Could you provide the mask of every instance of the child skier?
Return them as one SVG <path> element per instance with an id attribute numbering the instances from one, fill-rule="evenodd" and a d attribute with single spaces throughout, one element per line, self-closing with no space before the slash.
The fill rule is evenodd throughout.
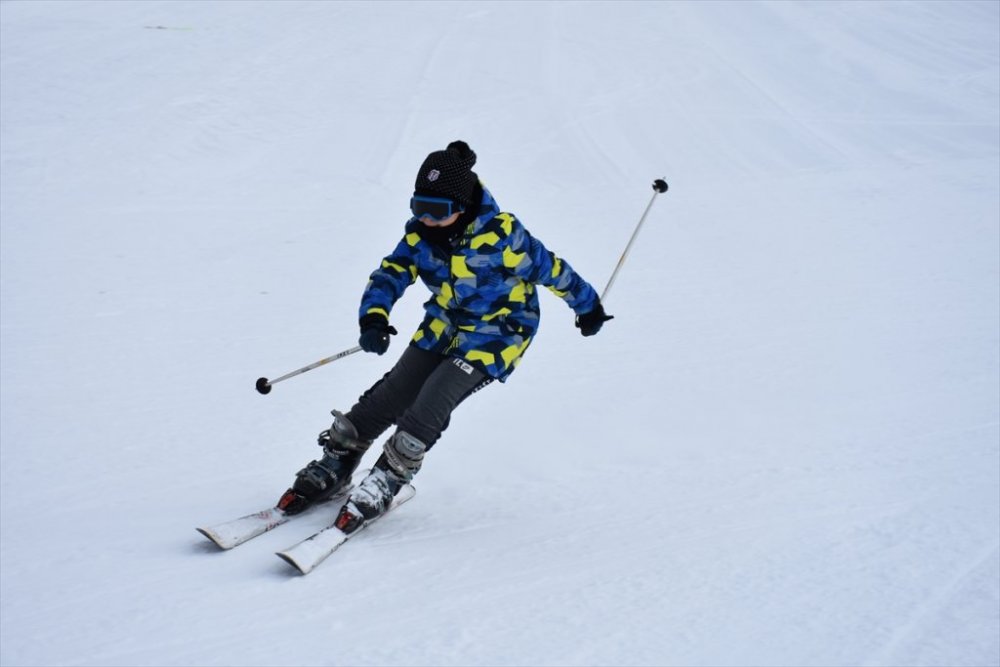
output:
<path id="1" fill-rule="evenodd" d="M 419 169 L 404 238 L 372 274 L 360 301 L 360 345 L 365 351 L 384 355 L 396 330 L 388 323 L 393 304 L 419 276 L 433 294 L 424 306 L 426 315 L 394 367 L 360 397 L 347 414 L 333 410 L 333 425 L 318 436 L 323 455 L 305 466 L 277 505 L 291 515 L 334 495 L 350 483 L 352 474 L 375 439 L 395 423 L 396 427 L 368 476 L 354 489 L 338 515 L 337 526 L 348 534 L 387 510 L 396 492 L 420 470 L 424 457 L 448 425 L 451 413 L 465 398 L 495 380 L 504 381 L 517 366 L 538 328 L 540 310 L 535 285 L 547 286 L 576 312 L 576 325 L 584 336 L 595 335 L 609 319 L 594 288 L 534 238 L 514 215 L 502 211 L 472 170 L 477 156 L 463 140 L 429 154 Z"/>

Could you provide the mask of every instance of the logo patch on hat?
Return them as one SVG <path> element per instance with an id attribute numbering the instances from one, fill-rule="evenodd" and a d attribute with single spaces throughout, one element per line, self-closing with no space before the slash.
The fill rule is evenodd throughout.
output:
<path id="1" fill-rule="evenodd" d="M 433 182 L 439 178 L 440 174 L 439 170 L 433 169 L 428 172 L 427 176 L 427 180 Z"/>

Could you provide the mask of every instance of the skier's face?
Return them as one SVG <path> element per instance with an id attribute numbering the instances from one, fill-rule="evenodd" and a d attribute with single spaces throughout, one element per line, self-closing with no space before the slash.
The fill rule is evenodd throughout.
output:
<path id="1" fill-rule="evenodd" d="M 444 219 L 438 220 L 426 215 L 419 218 L 420 221 L 425 225 L 429 227 L 446 227 L 455 223 L 461 215 L 461 210 Z"/>

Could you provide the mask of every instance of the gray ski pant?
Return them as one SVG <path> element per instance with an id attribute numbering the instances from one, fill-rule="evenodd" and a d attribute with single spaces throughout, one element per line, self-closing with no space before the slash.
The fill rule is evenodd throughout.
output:
<path id="1" fill-rule="evenodd" d="M 409 345 L 393 368 L 360 397 L 358 401 L 346 415 L 357 430 L 361 440 L 374 441 L 395 422 L 397 427 L 422 441 L 429 450 L 448 426 L 452 411 L 467 397 L 492 382 L 493 378 L 459 359 L 440 355 Z"/>

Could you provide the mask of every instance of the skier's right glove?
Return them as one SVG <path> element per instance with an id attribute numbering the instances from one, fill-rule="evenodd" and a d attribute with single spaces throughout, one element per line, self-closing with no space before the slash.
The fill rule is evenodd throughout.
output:
<path id="1" fill-rule="evenodd" d="M 396 329 L 389 325 L 388 319 L 384 315 L 377 313 L 368 313 L 359 320 L 360 332 L 359 344 L 364 351 L 381 355 L 387 351 L 390 343 L 390 335 L 398 334 Z"/>
<path id="2" fill-rule="evenodd" d="M 607 315 L 599 300 L 595 307 L 590 311 L 576 317 L 576 322 L 575 326 L 580 329 L 583 336 L 592 336 L 598 333 L 605 322 L 613 318 L 613 316 Z"/>

